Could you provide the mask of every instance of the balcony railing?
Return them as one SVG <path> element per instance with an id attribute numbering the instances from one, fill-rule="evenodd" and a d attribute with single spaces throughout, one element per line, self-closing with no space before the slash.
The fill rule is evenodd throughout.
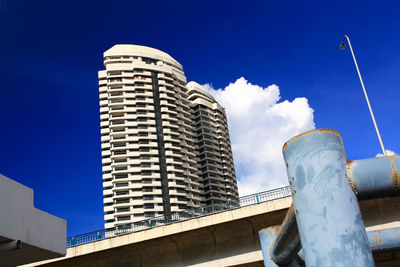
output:
<path id="1" fill-rule="evenodd" d="M 104 229 L 80 235 L 66 238 L 67 248 L 85 244 L 122 235 L 142 231 L 156 227 L 170 224 L 187 220 L 238 208 L 270 201 L 282 198 L 289 197 L 291 194 L 289 186 L 262 192 L 238 198 L 237 200 L 229 200 L 229 201 L 193 209 L 187 211 L 175 212 L 161 216 L 155 217 L 132 223 L 117 226 L 115 229 Z"/>

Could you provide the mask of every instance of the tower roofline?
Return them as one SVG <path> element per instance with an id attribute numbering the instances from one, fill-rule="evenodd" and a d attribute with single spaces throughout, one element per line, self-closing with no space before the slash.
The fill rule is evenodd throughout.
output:
<path id="1" fill-rule="evenodd" d="M 214 97 L 201 85 L 198 83 L 194 81 L 191 81 L 187 83 L 187 88 L 190 90 L 196 89 L 203 93 L 209 97 L 214 101 L 215 101 Z"/>
<path id="2" fill-rule="evenodd" d="M 182 69 L 182 65 L 172 57 L 168 54 L 164 52 L 157 49 L 145 46 L 128 44 L 117 44 L 112 47 L 103 53 L 104 57 L 113 56 L 128 56 L 126 55 L 134 56 L 149 57 L 161 60 L 166 62 L 177 66 Z"/>

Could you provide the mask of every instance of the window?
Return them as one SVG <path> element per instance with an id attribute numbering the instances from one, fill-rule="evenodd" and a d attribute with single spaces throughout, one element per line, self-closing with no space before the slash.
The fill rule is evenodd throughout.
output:
<path id="1" fill-rule="evenodd" d="M 130 210 L 130 208 L 117 208 L 116 211 L 119 212 L 129 212 Z"/>
<path id="2" fill-rule="evenodd" d="M 117 217 L 117 221 L 126 221 L 130 220 L 130 216 L 126 216 L 122 217 Z"/>
<path id="3" fill-rule="evenodd" d="M 120 71 L 111 71 L 107 73 L 111 76 L 112 75 L 120 75 L 123 73 Z"/>
<path id="4" fill-rule="evenodd" d="M 118 191 L 114 194 L 118 196 L 121 195 L 127 195 L 130 193 L 127 191 Z"/>
<path id="5" fill-rule="evenodd" d="M 128 174 L 118 174 L 114 175 L 115 179 L 119 179 L 128 178 Z"/>
<path id="6" fill-rule="evenodd" d="M 124 187 L 128 186 L 128 183 L 117 183 L 116 182 L 115 187 Z"/>
<path id="7" fill-rule="evenodd" d="M 147 212 L 143 215 L 147 218 L 151 218 L 155 217 L 155 213 L 153 212 Z"/>
<path id="8" fill-rule="evenodd" d="M 117 199 L 116 201 L 115 199 L 115 204 L 120 204 L 129 203 L 129 199 Z"/>
<path id="9" fill-rule="evenodd" d="M 151 163 L 145 162 L 143 163 L 142 164 L 141 162 L 140 167 L 151 167 Z"/>

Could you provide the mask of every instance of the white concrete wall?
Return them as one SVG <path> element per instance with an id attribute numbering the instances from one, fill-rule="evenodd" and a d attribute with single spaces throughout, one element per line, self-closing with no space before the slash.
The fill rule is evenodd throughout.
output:
<path id="1" fill-rule="evenodd" d="M 41 252 L 40 256 L 37 260 L 44 256 L 47 258 L 53 258 L 56 256 L 62 256 L 66 254 L 66 221 L 35 208 L 33 204 L 33 190 L 17 182 L 0 174 L 0 241 L 13 240 L 20 240 L 22 243 L 22 248 L 18 250 L 23 253 L 25 249 L 30 248 L 28 253 L 32 253 L 32 259 L 39 255 L 39 252 L 36 256 L 32 247 L 36 247 Z M 2 260 L 9 255 L 4 251 L 1 255 Z M 30 255 L 20 255 L 20 259 Z M 44 252 L 48 252 L 47 256 Z"/>

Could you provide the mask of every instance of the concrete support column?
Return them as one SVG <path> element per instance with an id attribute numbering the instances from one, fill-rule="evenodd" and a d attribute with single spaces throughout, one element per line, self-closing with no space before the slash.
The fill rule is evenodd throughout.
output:
<path id="1" fill-rule="evenodd" d="M 283 152 L 292 193 L 293 203 L 302 247 L 304 254 L 306 266 L 374 266 L 372 255 L 357 199 L 347 182 L 345 177 L 346 165 L 346 157 L 340 133 L 329 129 L 310 131 L 295 137 L 284 144 Z"/>

